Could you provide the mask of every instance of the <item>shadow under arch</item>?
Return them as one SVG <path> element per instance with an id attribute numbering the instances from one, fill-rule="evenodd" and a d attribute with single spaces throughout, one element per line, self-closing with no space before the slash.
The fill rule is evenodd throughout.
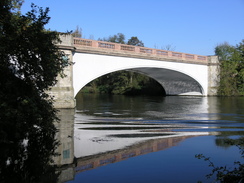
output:
<path id="1" fill-rule="evenodd" d="M 95 93 L 94 88 L 91 87 L 94 85 L 94 81 L 99 80 L 95 85 L 98 84 L 98 87 L 102 88 L 105 87 L 112 89 L 117 87 L 119 88 L 120 87 L 126 89 L 122 92 L 124 93 L 119 93 L 117 94 L 132 95 L 143 95 L 162 96 L 166 96 L 166 94 L 165 90 L 161 84 L 156 80 L 148 75 L 144 73 L 136 71 L 136 70 L 127 69 L 125 70 L 120 70 L 113 72 L 108 73 L 101 76 L 93 80 L 80 90 L 80 91 L 86 87 L 88 93 Z M 100 90 L 99 92 L 102 93 L 111 93 L 111 91 L 104 91 L 104 92 Z M 127 79 L 125 79 L 121 81 L 122 77 Z M 133 85 L 134 81 L 136 84 Z M 90 87 L 90 92 L 89 90 Z"/>
<path id="2" fill-rule="evenodd" d="M 165 68 L 147 67 L 139 67 L 137 68 L 128 68 L 116 70 L 104 73 L 97 76 L 90 80 L 86 85 L 79 89 L 79 91 L 81 90 L 88 84 L 94 80 L 100 77 L 102 77 L 111 73 L 113 73 L 121 71 L 125 71 L 134 72 L 147 76 L 152 79 L 156 81 L 157 83 L 161 85 L 162 89 L 162 95 L 166 96 L 175 95 L 196 95 L 201 96 L 205 94 L 203 87 L 199 84 L 200 83 L 190 76 L 179 71 L 177 71 Z"/>
<path id="3" fill-rule="evenodd" d="M 167 96 L 168 95 L 201 95 L 201 97 L 204 93 L 203 87 L 199 84 L 200 83 L 190 76 L 178 71 L 162 68 L 149 68 L 142 67 L 144 68 L 137 68 L 133 69 L 133 70 L 144 74 L 154 79 L 160 83 L 165 90 Z"/>

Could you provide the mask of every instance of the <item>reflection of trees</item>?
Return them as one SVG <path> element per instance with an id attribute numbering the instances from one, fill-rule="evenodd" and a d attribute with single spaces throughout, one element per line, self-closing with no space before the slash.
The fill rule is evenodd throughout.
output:
<path id="1" fill-rule="evenodd" d="M 52 121 L 55 120 L 55 116 L 48 114 L 55 112 L 50 105 L 48 101 L 41 99 L 38 94 L 34 94 L 33 89 L 28 87 L 25 83 L 20 82 L 16 82 L 15 85 L 5 96 L 8 101 L 4 100 L 5 108 L 1 108 L 0 117 L 1 120 L 0 125 L 0 138 L 1 136 L 0 144 L 1 148 L 0 161 L 0 174 L 1 172 L 0 182 L 45 182 L 45 180 L 50 178 L 51 180 L 55 179 L 57 175 L 55 174 L 54 167 L 50 165 L 52 161 L 51 156 L 55 155 L 54 151 L 57 144 L 55 137 L 56 129 Z M 15 102 L 18 96 L 24 99 L 20 102 Z M 16 92 L 21 88 L 22 91 Z M 27 92 L 23 89 L 24 88 L 29 91 Z"/>
<path id="2" fill-rule="evenodd" d="M 223 121 L 224 122 L 220 124 L 222 125 L 217 127 L 221 130 L 221 131 L 218 131 L 218 135 L 216 140 L 215 141 L 216 145 L 222 147 L 227 148 L 231 146 L 228 142 L 231 138 L 231 136 L 240 136 L 240 137 L 244 136 L 243 126 L 241 126 L 242 121 L 243 107 L 244 98 L 242 97 L 225 97 L 217 98 L 211 97 L 209 101 L 208 101 L 210 104 L 210 108 L 209 112 L 217 114 L 219 122 Z M 239 128 L 237 125 L 229 126 L 229 124 L 233 123 L 233 119 L 235 123 L 240 123 L 240 124 Z M 227 122 L 229 123 L 225 123 L 225 121 Z M 226 131 L 222 131 L 223 130 L 227 130 Z"/>
<path id="3" fill-rule="evenodd" d="M 73 177 L 73 167 L 63 172 L 60 168 L 57 172 L 57 166 L 60 167 L 65 164 L 69 164 L 73 163 L 74 155 L 73 135 L 74 115 L 74 110 L 59 110 L 58 116 L 61 120 L 60 122 L 55 124 L 59 130 L 57 130 L 53 123 L 49 123 L 49 117 L 45 115 L 46 110 L 50 110 L 49 105 L 39 106 L 40 111 L 36 114 L 34 109 L 36 104 L 27 106 L 25 109 L 18 111 L 19 115 L 23 116 L 23 120 L 20 120 L 17 125 L 14 121 L 11 121 L 4 126 L 7 127 L 0 130 L 5 130 L 10 129 L 4 133 L 12 139 L 4 142 L 0 141 L 1 148 L 0 161 L 1 164 L 0 169 L 0 175 L 1 173 L 0 181 L 5 183 L 22 182 L 26 183 L 31 182 L 39 183 L 48 182 L 57 182 L 61 180 L 66 180 L 68 176 L 70 181 Z M 22 121 L 29 120 L 28 115 L 24 115 L 24 110 L 33 110 L 33 112 L 29 114 L 33 120 L 34 115 L 41 115 L 46 120 L 41 123 L 37 120 L 34 120 L 27 125 Z"/>
<path id="4" fill-rule="evenodd" d="M 226 140 L 229 138 L 216 138 L 215 141 L 216 146 L 217 146 L 225 148 L 229 148 L 231 145 L 227 143 L 226 144 Z"/>
<path id="5" fill-rule="evenodd" d="M 210 157 L 207 157 L 202 154 L 197 154 L 199 155 L 195 155 L 196 158 L 201 159 L 208 162 L 209 163 L 209 167 L 212 167 L 212 171 L 211 173 L 206 175 L 207 178 L 212 178 L 210 177 L 216 176 L 215 182 L 234 183 L 239 183 L 243 182 L 244 178 L 243 176 L 244 174 L 244 165 L 243 163 L 239 161 L 236 161 L 232 164 L 234 164 L 234 169 L 233 167 L 221 166 L 216 166 L 210 159 Z M 226 138 L 221 140 L 221 141 L 224 140 L 224 143 L 230 145 L 230 146 L 234 145 L 238 147 L 242 160 L 244 157 L 244 136 L 243 136 L 238 139 L 234 139 Z"/>
<path id="6" fill-rule="evenodd" d="M 24 110 L 19 110 L 18 115 L 23 119 L 19 119 L 18 123 L 16 123 L 14 118 L 8 120 L 8 122 L 1 126 L 2 130 L 4 131 L 6 136 L 4 140 L 5 141 L 1 141 L 1 147 L 0 164 L 1 162 L 0 170 L 1 176 L 0 181 L 9 182 L 44 182 L 48 180 L 52 182 L 58 178 L 53 165 L 51 165 L 52 161 L 51 156 L 55 155 L 54 150 L 57 143 L 55 140 L 55 135 L 56 129 L 52 123 L 49 123 L 49 120 L 45 113 L 48 108 L 45 107 L 43 108 L 39 106 L 39 110 L 40 110 L 38 114 L 34 113 L 36 108 L 32 105 L 28 105 L 30 106 L 25 106 L 25 111 L 27 107 L 29 110 L 29 112 L 27 116 Z M 36 114 L 42 116 L 47 122 L 44 120 L 38 121 Z"/>
<path id="7" fill-rule="evenodd" d="M 241 136 L 237 139 L 233 139 L 228 137 L 234 134 L 230 132 L 225 132 L 223 133 L 226 134 L 216 138 L 215 141 L 216 146 L 222 147 L 224 148 L 228 148 L 234 145 L 244 145 L 244 139 L 243 132 L 241 133 L 242 132 L 238 132 L 240 133 L 236 132 L 237 133 L 240 135 L 243 135 Z M 235 135 L 237 135 L 236 133 Z"/>
<path id="8" fill-rule="evenodd" d="M 220 111 L 219 110 L 219 114 L 223 115 L 224 120 L 231 119 L 229 120 L 233 120 L 233 115 L 231 114 L 243 114 L 243 109 L 244 97 L 220 97 L 222 98 L 217 98 L 217 102 L 216 104 Z"/>
<path id="9" fill-rule="evenodd" d="M 57 179 L 52 159 L 55 154 L 55 149 L 58 143 L 55 139 L 56 129 L 53 122 L 57 120 L 56 111 L 53 107 L 53 100 L 44 92 L 57 83 L 56 77 L 60 72 L 62 76 L 62 71 L 68 64 L 68 60 L 64 59 L 63 54 L 54 43 L 57 43 L 59 34 L 56 32 L 44 30 L 44 25 L 48 23 L 49 18 L 47 15 L 48 9 L 44 10 L 33 5 L 32 10 L 25 15 L 21 15 L 19 9 L 23 1 L 21 0 L 3 0 L 0 4 L 0 62 L 0 145 L 1 149 L 0 154 L 0 182 L 22 182 L 26 183 L 31 182 L 55 182 Z"/>

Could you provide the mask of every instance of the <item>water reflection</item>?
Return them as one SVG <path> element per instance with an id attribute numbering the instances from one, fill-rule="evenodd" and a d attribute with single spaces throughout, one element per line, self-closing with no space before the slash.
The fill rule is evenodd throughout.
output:
<path id="1" fill-rule="evenodd" d="M 60 131 L 58 136 L 61 141 L 61 145 L 59 148 L 60 157 L 56 159 L 61 171 L 60 182 L 63 182 L 74 179 L 79 173 L 93 170 L 105 165 L 113 164 L 117 162 L 122 162 L 154 152 L 160 152 L 171 147 L 182 147 L 178 145 L 186 141 L 191 141 L 191 145 L 184 148 L 185 153 L 192 154 L 189 158 L 183 153 L 180 154 L 182 163 L 192 165 L 187 168 L 192 172 L 195 172 L 194 165 L 189 164 L 194 158 L 194 154 L 202 153 L 209 148 L 213 156 L 217 154 L 219 158 L 224 156 L 217 153 L 224 153 L 218 149 L 217 146 L 232 150 L 223 140 L 234 137 L 238 138 L 243 135 L 244 109 L 244 102 L 243 98 L 221 98 L 211 97 L 207 98 L 197 97 L 168 97 L 164 98 L 132 97 L 116 96 L 118 97 L 89 95 L 86 96 L 78 96 L 76 112 L 67 110 L 59 114 L 63 122 L 59 124 Z M 209 172 L 198 169 L 203 176 Z M 207 136 L 212 138 L 196 138 L 198 137 Z M 231 161 L 230 158 L 225 158 L 225 162 Z M 204 141 L 199 141 L 196 139 L 208 139 Z M 194 152 L 194 147 L 198 147 L 197 151 Z M 169 157 L 173 163 L 174 161 L 173 157 Z M 228 157 L 235 157 L 233 154 Z M 210 144 L 214 141 L 214 146 Z M 202 147 L 206 148 L 199 150 Z"/>
<path id="2" fill-rule="evenodd" d="M 180 135 L 171 131 L 168 125 L 165 130 L 165 125 L 161 125 L 161 130 L 157 129 L 159 128 L 158 124 L 153 124 L 157 126 L 157 128 L 153 128 L 158 132 L 156 133 L 149 128 L 149 131 L 145 131 L 135 132 L 139 129 L 130 129 L 126 134 L 124 130 L 122 133 L 112 135 L 100 131 L 96 132 L 90 129 L 87 133 L 79 128 L 76 127 L 81 125 L 81 118 L 80 114 L 76 114 L 76 119 L 74 119 L 74 111 L 70 110 L 61 110 L 59 114 L 61 121 L 57 126 L 59 130 L 57 137 L 60 141 L 60 145 L 58 149 L 60 156 L 56 157 L 55 161 L 59 168 L 56 170 L 60 171 L 59 182 L 65 182 L 69 180 L 74 180 L 75 174 L 98 168 L 98 167 L 122 161 L 134 157 L 143 155 L 154 152 L 160 151 L 175 146 L 182 141 L 193 136 L 195 135 Z M 83 116 L 83 125 L 94 125 L 90 120 L 86 121 L 85 118 L 88 116 Z M 103 127 L 105 122 L 100 119 L 93 122 L 96 124 L 100 122 Z M 136 120 L 135 124 L 136 126 L 141 125 Z M 113 123 L 114 119 L 106 123 Z M 172 128 L 177 128 L 174 124 Z M 146 127 L 148 124 L 142 124 Z M 131 125 L 126 123 L 123 125 Z M 74 143 L 75 145 L 75 152 L 74 149 Z"/>
<path id="3" fill-rule="evenodd" d="M 55 126 L 51 123 L 49 119 L 43 117 L 45 120 L 38 121 L 37 116 L 33 117 L 32 114 L 33 113 L 18 113 L 18 117 L 14 112 L 11 117 L 13 116 L 12 120 L 7 120 L 3 118 L 1 125 L 1 135 L 0 144 L 1 148 L 0 155 L 0 182 L 8 183 L 19 182 L 25 182 L 23 183 L 34 182 L 36 183 L 41 182 L 57 182 L 59 174 L 56 170 L 52 157 L 55 155 L 55 148 L 58 142 L 55 139 L 56 130 Z M 27 116 L 25 119 L 23 114 Z M 46 115 L 45 110 L 43 115 Z M 39 112 L 38 115 L 42 115 Z M 21 119 L 18 118 L 24 117 Z"/>
<path id="4" fill-rule="evenodd" d="M 54 157 L 55 164 L 59 167 L 57 169 L 60 173 L 58 182 L 63 182 L 74 179 L 74 164 L 73 166 L 74 160 L 74 118 L 75 110 L 73 109 L 60 109 L 58 115 L 60 122 L 55 124 L 58 129 L 59 129 L 56 135 L 56 138 L 60 143 L 56 151 L 59 155 L 59 156 Z"/>
<path id="5" fill-rule="evenodd" d="M 160 151 L 172 147 L 176 145 L 183 140 L 184 140 L 189 137 L 174 137 L 176 138 L 168 137 L 170 138 L 160 139 L 156 139 L 132 145 L 132 146 L 125 147 L 124 149 L 119 149 L 117 150 L 104 153 L 101 153 L 94 155 L 83 157 L 78 158 L 76 163 L 75 172 L 77 173 L 97 168 L 111 163 L 115 163 L 121 161 L 137 156 L 143 155 L 154 152 Z"/>
<path id="6" fill-rule="evenodd" d="M 12 136 L 16 135 L 12 140 L 8 142 L 1 139 L 0 144 L 1 144 L 0 169 L 0 181 L 5 183 L 22 182 L 26 183 L 31 182 L 39 183 L 48 182 L 65 182 L 74 178 L 74 168 L 73 164 L 74 160 L 74 110 L 59 110 L 58 116 L 61 120 L 60 122 L 56 122 L 53 124 L 40 124 L 33 122 L 34 124 L 27 127 L 23 124 L 18 127 L 10 128 Z M 23 136 L 17 135 L 19 133 L 24 134 L 24 140 Z M 8 124 L 9 129 L 11 125 L 12 124 Z M 58 131 L 55 131 L 57 127 Z"/>
<path id="7" fill-rule="evenodd" d="M 130 160 L 135 158 L 143 157 L 149 157 L 158 155 L 165 150 L 172 149 L 171 155 L 166 153 L 159 157 L 162 159 L 168 157 L 168 164 L 164 163 L 167 169 L 170 164 L 173 168 L 177 165 L 179 172 L 184 172 L 185 169 L 180 169 L 180 162 L 188 168 L 191 176 L 198 169 L 194 169 L 196 162 L 191 162 L 195 154 L 201 153 L 205 150 L 211 153 L 209 156 L 216 156 L 221 161 L 225 160 L 225 163 L 229 161 L 238 154 L 238 150 L 233 150 L 233 148 L 226 144 L 225 140 L 229 138 L 239 138 L 244 135 L 244 98 L 221 98 L 211 97 L 207 98 L 197 97 L 168 97 L 164 98 L 148 97 L 101 96 L 91 95 L 79 96 L 77 99 L 77 110 L 60 110 L 58 115 L 62 121 L 55 126 L 60 130 L 56 133 L 56 139 L 61 142 L 56 151 L 59 155 L 54 157 L 55 165 L 50 163 L 50 155 L 54 154 L 52 148 L 55 143 L 53 126 L 49 126 L 46 131 L 39 130 L 35 125 L 30 129 L 20 127 L 19 131 L 24 134 L 29 134 L 28 151 L 26 149 L 27 140 L 22 139 L 9 144 L 2 145 L 1 156 L 1 172 L 0 182 L 31 182 L 65 182 L 75 179 L 77 175 L 96 170 L 106 165 L 119 164 L 123 162 L 128 163 L 131 167 Z M 227 156 L 224 156 L 217 146 L 231 153 Z M 6 155 L 13 158 L 11 163 L 6 163 Z M 204 175 L 208 173 L 199 168 L 199 172 Z M 155 178 L 162 178 L 160 174 L 154 174 Z M 140 164 L 133 164 L 141 171 Z M 158 170 L 162 169 L 163 164 L 158 164 Z M 157 159 L 158 157 L 148 160 L 155 163 L 152 159 Z M 149 169 L 156 166 L 154 163 Z M 140 158 L 140 162 L 145 160 Z M 165 180 L 168 175 L 164 175 Z M 166 180 L 171 180 L 172 176 Z M 11 147 L 14 150 L 10 152 Z M 180 157 L 177 161 L 174 159 Z M 193 148 L 197 146 L 197 150 Z"/>

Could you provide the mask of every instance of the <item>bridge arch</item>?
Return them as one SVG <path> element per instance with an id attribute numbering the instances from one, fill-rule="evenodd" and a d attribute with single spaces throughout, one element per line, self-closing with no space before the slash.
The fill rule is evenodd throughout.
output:
<path id="1" fill-rule="evenodd" d="M 184 63 L 165 61 L 150 60 L 137 58 L 123 57 L 103 55 L 96 54 L 80 53 L 75 53 L 73 57 L 73 62 L 75 63 L 73 66 L 73 76 L 74 96 L 87 84 L 93 80 L 97 78 L 106 74 L 118 71 L 125 70 L 130 70 L 142 73 L 154 79 L 160 83 L 165 90 L 167 95 L 206 95 L 207 87 L 207 66 L 205 65 Z"/>

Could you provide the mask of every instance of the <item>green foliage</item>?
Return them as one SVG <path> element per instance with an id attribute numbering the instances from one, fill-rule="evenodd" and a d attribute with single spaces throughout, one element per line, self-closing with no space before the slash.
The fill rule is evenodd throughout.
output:
<path id="1" fill-rule="evenodd" d="M 0 6 L 10 10 L 11 11 L 13 12 L 11 13 L 20 14 L 20 9 L 22 5 L 24 2 L 24 0 L 3 0 L 1 1 L 0 2 Z"/>
<path id="2" fill-rule="evenodd" d="M 224 96 L 244 95 L 244 66 L 243 41 L 238 45 L 235 47 L 236 46 L 232 46 L 227 43 L 222 43 L 224 44 L 218 45 L 215 49 L 215 54 L 219 56 L 220 64 L 220 76 L 219 74 L 220 80 L 218 90 L 218 94 Z"/>
<path id="3" fill-rule="evenodd" d="M 125 95 L 137 95 L 141 94 L 154 95 L 165 95 L 165 92 L 161 85 L 154 80 L 144 75 L 135 72 L 127 71 L 118 71 L 103 76 L 89 83 L 83 90 L 83 92 L 87 92 L 88 89 L 91 93 L 99 92 L 98 93 L 116 94 Z"/>
<path id="4" fill-rule="evenodd" d="M 125 44 L 125 35 L 121 33 L 117 33 L 117 35 L 110 36 L 107 38 L 99 39 L 100 41 L 104 41 L 118 43 Z"/>
<path id="5" fill-rule="evenodd" d="M 228 44 L 230 43 L 225 42 L 222 44 L 218 45 L 215 49 L 215 54 L 219 56 L 220 61 L 224 61 L 233 59 L 232 58 L 232 55 L 235 50 L 235 47 L 230 45 Z"/>
<path id="6" fill-rule="evenodd" d="M 237 71 L 238 72 L 237 79 L 237 86 L 240 93 L 240 94 L 244 95 L 244 40 L 241 40 L 243 41 L 239 43 L 236 48 L 238 53 L 239 53 L 239 60 L 240 60 L 238 64 Z"/>
<path id="7" fill-rule="evenodd" d="M 144 43 L 141 41 L 136 37 L 132 37 L 128 40 L 127 44 L 130 45 L 139 46 L 144 47 Z"/>
<path id="8" fill-rule="evenodd" d="M 202 159 L 210 164 L 207 166 L 212 167 L 212 172 L 209 174 L 205 176 L 208 178 L 212 178 L 210 177 L 216 176 L 215 182 L 227 183 L 240 183 L 244 181 L 244 164 L 239 161 L 235 161 L 234 163 L 234 167 L 235 168 L 231 169 L 226 166 L 216 166 L 210 159 L 210 157 L 207 157 L 202 154 L 195 155 L 196 158 L 201 159 Z M 230 145 L 235 145 L 239 148 L 241 157 L 244 158 L 244 139 L 243 137 L 237 140 L 229 139 L 225 142 Z"/>
<path id="9" fill-rule="evenodd" d="M 19 1 L 2 0 L 0 4 L 0 86 L 0 144 L 1 148 L 0 157 L 0 182 L 54 182 L 57 178 L 54 167 L 51 166 L 52 158 L 55 154 L 55 149 L 58 143 L 55 139 L 56 129 L 53 122 L 58 120 L 55 110 L 52 105 L 53 101 L 51 97 L 46 94 L 47 90 L 56 83 L 56 78 L 59 73 L 63 76 L 62 70 L 68 65 L 68 60 L 63 59 L 64 55 L 55 44 L 59 41 L 59 34 L 55 32 L 44 30 L 44 26 L 50 19 L 47 15 L 49 10 L 40 8 L 33 5 L 31 11 L 22 16 L 19 12 L 14 11 Z"/>
<path id="10" fill-rule="evenodd" d="M 100 38 L 97 40 L 104 41 L 118 43 L 122 44 L 126 44 L 135 46 L 139 46 L 144 47 L 144 43 L 135 36 L 132 36 L 128 41 L 127 43 L 125 40 L 125 35 L 121 33 L 117 33 L 117 35 L 110 36 L 107 38 L 100 39 Z"/>

